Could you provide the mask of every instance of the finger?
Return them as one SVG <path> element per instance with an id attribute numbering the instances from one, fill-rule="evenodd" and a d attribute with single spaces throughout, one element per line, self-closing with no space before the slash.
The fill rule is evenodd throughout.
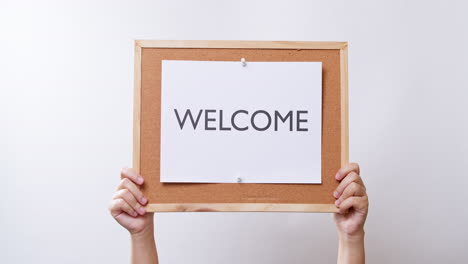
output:
<path id="1" fill-rule="evenodd" d="M 359 175 L 360 173 L 360 169 L 358 164 L 356 163 L 351 163 L 347 165 L 341 168 L 340 168 L 335 177 L 338 181 L 342 180 L 347 175 L 351 172 L 353 171 Z"/>
<path id="2" fill-rule="evenodd" d="M 148 200 L 147 199 L 137 185 L 127 178 L 123 178 L 120 183 L 117 189 L 118 190 L 128 189 L 139 202 L 141 205 L 145 205 L 146 204 Z"/>
<path id="3" fill-rule="evenodd" d="M 342 194 L 346 187 L 353 182 L 354 182 L 361 185 L 365 188 L 364 184 L 361 178 L 356 172 L 352 171 L 343 179 L 336 189 L 334 193 L 335 198 L 339 198 Z"/>
<path id="4" fill-rule="evenodd" d="M 345 200 L 350 197 L 357 196 L 355 197 L 360 197 L 365 195 L 366 194 L 365 189 L 362 185 L 355 183 L 357 182 L 352 182 L 347 186 L 340 197 L 335 202 L 336 205 L 338 206 Z"/>
<path id="5" fill-rule="evenodd" d="M 139 203 L 133 195 L 128 189 L 123 189 L 118 191 L 114 197 L 114 199 L 118 199 L 120 198 L 124 200 L 138 213 L 141 215 L 143 215 L 146 211 Z"/>
<path id="6" fill-rule="evenodd" d="M 367 196 L 358 197 L 354 196 L 348 198 L 341 203 L 338 207 L 339 209 L 339 213 L 344 214 L 342 213 L 347 213 L 349 209 L 353 208 L 357 211 L 364 213 L 368 212 L 367 211 L 368 204 L 368 200 Z"/>
<path id="7" fill-rule="evenodd" d="M 130 179 L 131 180 L 135 183 L 139 185 L 141 185 L 144 181 L 143 177 L 137 173 L 134 169 L 130 168 L 123 168 L 121 171 L 121 179 L 126 178 Z"/>
<path id="8" fill-rule="evenodd" d="M 138 213 L 124 200 L 120 198 L 116 199 L 111 200 L 111 204 L 109 209 L 111 213 L 111 214 L 114 218 L 123 212 L 134 217 L 138 216 Z"/>

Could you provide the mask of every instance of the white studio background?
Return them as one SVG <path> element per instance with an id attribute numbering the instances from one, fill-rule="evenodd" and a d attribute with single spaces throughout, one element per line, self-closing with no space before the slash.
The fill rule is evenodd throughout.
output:
<path id="1" fill-rule="evenodd" d="M 467 1 L 306 1 L 219 1 L 36 1 L 0 0 L 0 9 L 0 256 L 2 263 L 129 263 L 129 235 L 108 215 L 107 206 L 119 178 L 120 166 L 131 166 L 133 82 L 133 39 L 299 40 L 349 41 L 350 159 L 360 163 L 370 198 L 370 212 L 366 226 L 366 248 L 368 263 L 460 263 L 468 259 L 468 212 L 466 208 L 468 180 L 468 103 Z M 337 242 L 332 216 L 327 214 L 259 213 L 167 213 L 156 215 L 156 237 L 161 263 L 332 263 L 336 260 Z"/>

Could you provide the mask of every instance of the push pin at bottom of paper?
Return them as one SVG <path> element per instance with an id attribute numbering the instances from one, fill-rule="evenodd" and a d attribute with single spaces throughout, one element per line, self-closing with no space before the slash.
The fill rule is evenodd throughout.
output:
<path id="1" fill-rule="evenodd" d="M 247 66 L 246 65 L 246 61 L 245 58 L 241 58 L 241 62 L 243 67 Z"/>
<path id="2" fill-rule="evenodd" d="M 239 183 L 243 182 L 242 181 L 242 180 L 239 176 L 237 179 L 238 184 Z"/>

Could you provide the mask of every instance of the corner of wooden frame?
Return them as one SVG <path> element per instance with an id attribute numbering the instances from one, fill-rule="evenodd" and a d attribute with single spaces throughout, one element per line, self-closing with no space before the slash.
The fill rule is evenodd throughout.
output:
<path id="1" fill-rule="evenodd" d="M 340 50 L 347 50 L 348 48 L 348 42 L 347 41 L 345 42 L 340 42 L 341 45 Z"/>
<path id="2" fill-rule="evenodd" d="M 142 48 L 142 40 L 134 40 L 134 44 L 135 48 Z"/>

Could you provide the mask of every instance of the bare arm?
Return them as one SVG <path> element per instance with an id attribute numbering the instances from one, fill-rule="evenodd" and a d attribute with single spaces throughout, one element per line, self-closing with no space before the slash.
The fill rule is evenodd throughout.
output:
<path id="1" fill-rule="evenodd" d="M 336 204 L 340 211 L 334 215 L 335 223 L 336 223 L 339 240 L 338 258 L 337 261 L 338 264 L 365 264 L 364 231 L 364 224 L 366 220 L 368 212 L 368 198 L 364 184 L 360 176 L 360 170 L 359 165 L 355 163 L 351 163 L 338 171 L 336 178 L 340 183 L 334 193 L 336 199 Z"/>
<path id="2" fill-rule="evenodd" d="M 364 238 L 364 233 L 360 236 L 356 237 L 353 236 L 339 235 L 339 244 L 337 264 L 364 264 L 365 262 Z"/>
<path id="3" fill-rule="evenodd" d="M 154 214 L 145 212 L 144 206 L 148 201 L 140 190 L 140 186 L 144 181 L 143 177 L 139 175 L 132 169 L 124 168 L 121 173 L 121 180 L 113 197 L 109 207 L 109 211 L 116 221 L 130 232 L 131 240 L 131 264 L 158 264 L 158 259 L 154 237 Z"/>
<path id="4" fill-rule="evenodd" d="M 149 263 L 153 263 L 158 264 L 158 259 L 155 242 L 153 224 L 150 229 L 145 231 L 138 234 L 131 234 L 131 264 Z"/>

